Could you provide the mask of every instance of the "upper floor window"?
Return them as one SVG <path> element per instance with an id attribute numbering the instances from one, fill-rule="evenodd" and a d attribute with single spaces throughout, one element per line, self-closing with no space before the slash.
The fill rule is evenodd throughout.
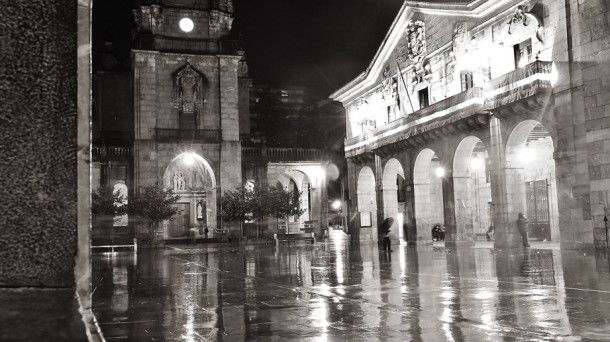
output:
<path id="1" fill-rule="evenodd" d="M 428 88 L 424 88 L 424 89 L 419 90 L 418 95 L 419 93 L 419 99 L 420 109 L 427 107 L 429 104 L 429 97 Z"/>
<path id="2" fill-rule="evenodd" d="M 521 68 L 528 64 L 532 62 L 532 50 L 533 52 L 532 46 L 531 39 L 527 39 L 527 40 L 513 46 L 514 48 L 515 68 Z"/>
<path id="3" fill-rule="evenodd" d="M 472 88 L 474 85 L 473 77 L 473 73 L 471 72 L 462 72 L 460 76 L 461 78 L 461 87 L 462 91 L 465 91 Z"/>

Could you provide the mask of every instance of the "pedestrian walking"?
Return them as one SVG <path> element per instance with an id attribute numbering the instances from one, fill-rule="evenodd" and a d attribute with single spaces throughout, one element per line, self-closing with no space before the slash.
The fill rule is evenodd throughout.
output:
<path id="1" fill-rule="evenodd" d="M 391 241 L 389 233 L 394 222 L 394 219 L 390 217 L 391 218 L 386 218 L 381 225 L 380 228 L 381 233 L 383 237 L 383 241 L 384 251 L 392 252 L 391 247 Z"/>
<path id="2" fill-rule="evenodd" d="M 527 219 L 523 213 L 519 212 L 518 216 L 517 225 L 520 234 L 522 239 L 523 247 L 530 247 L 530 244 L 528 240 L 528 223 Z"/>
<path id="3" fill-rule="evenodd" d="M 205 227 L 204 232 L 205 239 L 209 238 L 208 237 L 209 230 L 208 227 Z"/>

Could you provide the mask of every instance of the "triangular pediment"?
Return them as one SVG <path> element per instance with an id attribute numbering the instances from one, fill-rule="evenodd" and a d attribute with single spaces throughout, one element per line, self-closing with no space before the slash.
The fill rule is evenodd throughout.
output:
<path id="1" fill-rule="evenodd" d="M 383 77 L 384 70 L 401 68 L 405 68 L 411 64 L 424 63 L 430 51 L 425 42 L 426 23 L 419 20 L 423 15 L 430 16 L 449 16 L 464 19 L 473 18 L 471 19 L 483 18 L 499 8 L 515 3 L 511 0 L 491 0 L 451 1 L 434 0 L 430 1 L 406 1 L 401 8 L 373 59 L 366 70 L 354 79 L 328 97 L 345 104 L 349 103 L 380 83 Z M 419 44 L 423 44 L 423 52 L 419 54 L 417 50 Z M 400 49 L 405 51 L 396 51 Z"/>

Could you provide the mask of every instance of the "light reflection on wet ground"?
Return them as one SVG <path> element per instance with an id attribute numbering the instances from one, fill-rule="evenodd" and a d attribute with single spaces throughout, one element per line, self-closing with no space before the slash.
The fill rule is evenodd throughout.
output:
<path id="1" fill-rule="evenodd" d="M 335 233 L 333 239 L 307 246 L 286 248 L 264 247 L 246 248 L 226 245 L 206 246 L 179 246 L 158 251 L 140 250 L 137 257 L 130 253 L 93 254 L 93 309 L 106 340 L 153 341 L 437 341 L 585 341 L 610 340 L 610 286 L 609 265 L 607 256 L 550 248 L 495 250 L 485 243 L 474 248 L 415 247 L 395 246 L 392 254 L 380 252 L 377 245 L 350 244 Z"/>

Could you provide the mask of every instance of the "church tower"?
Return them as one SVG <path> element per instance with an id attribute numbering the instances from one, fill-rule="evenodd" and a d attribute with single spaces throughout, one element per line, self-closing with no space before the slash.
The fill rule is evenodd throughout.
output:
<path id="1" fill-rule="evenodd" d="M 163 239 L 181 238 L 189 236 L 189 229 L 196 228 L 201 233 L 204 227 L 221 228 L 218 216 L 221 192 L 241 185 L 240 106 L 240 97 L 248 96 L 247 66 L 238 42 L 230 37 L 234 8 L 231 0 L 158 0 L 142 1 L 133 11 L 137 31 L 132 56 L 134 123 L 134 190 L 157 183 L 181 196 L 177 218 L 164 225 Z M 248 115 L 247 110 L 242 110 L 242 115 Z"/>

